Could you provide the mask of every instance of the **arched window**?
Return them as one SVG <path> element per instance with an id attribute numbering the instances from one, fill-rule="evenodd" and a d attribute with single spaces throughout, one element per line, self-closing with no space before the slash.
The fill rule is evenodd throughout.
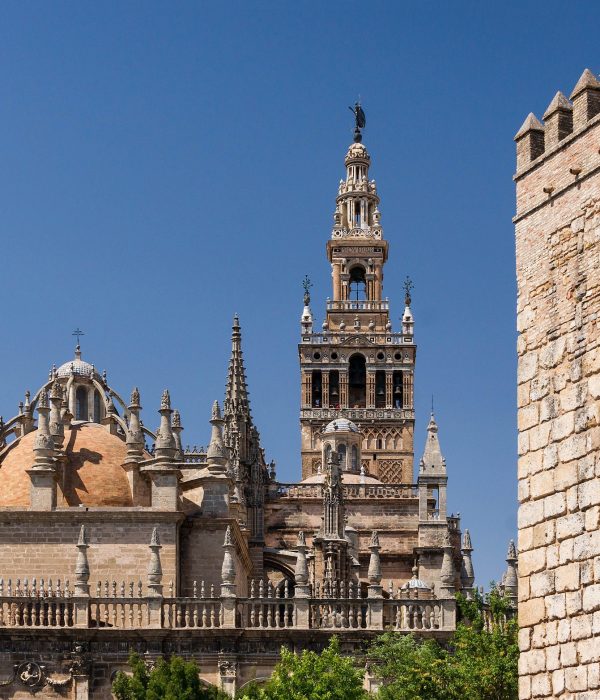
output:
<path id="1" fill-rule="evenodd" d="M 365 270 L 362 266 L 358 265 L 350 269 L 350 300 L 354 300 L 358 301 L 367 299 L 366 288 L 366 274 Z"/>
<path id="2" fill-rule="evenodd" d="M 100 422 L 102 417 L 101 408 L 101 398 L 98 390 L 95 390 L 94 395 L 94 422 Z"/>
<path id="3" fill-rule="evenodd" d="M 380 408 L 384 408 L 386 405 L 386 375 L 385 371 L 381 370 L 377 370 L 375 374 L 375 407 Z"/>
<path id="4" fill-rule="evenodd" d="M 403 407 L 403 373 L 400 371 L 393 371 L 393 406 L 398 409 Z"/>
<path id="5" fill-rule="evenodd" d="M 88 406 L 88 394 L 86 388 L 80 386 L 76 391 L 76 414 L 75 416 L 76 420 L 82 420 L 86 421 L 89 419 Z"/>
<path id="6" fill-rule="evenodd" d="M 349 408 L 362 408 L 366 407 L 366 361 L 363 355 L 355 354 L 350 358 L 349 365 Z"/>
<path id="7" fill-rule="evenodd" d="M 321 370 L 313 370 L 312 375 L 312 407 L 322 407 L 322 389 Z"/>
<path id="8" fill-rule="evenodd" d="M 341 443 L 338 447 L 338 454 L 339 464 L 342 469 L 345 469 L 347 465 L 346 464 L 346 445 Z"/>
<path id="9" fill-rule="evenodd" d="M 340 399 L 339 394 L 339 370 L 331 370 L 329 377 L 329 408 L 339 408 L 339 403 Z"/>
<path id="10" fill-rule="evenodd" d="M 351 467 L 353 471 L 358 471 L 358 450 L 356 445 L 352 445 L 351 456 Z"/>

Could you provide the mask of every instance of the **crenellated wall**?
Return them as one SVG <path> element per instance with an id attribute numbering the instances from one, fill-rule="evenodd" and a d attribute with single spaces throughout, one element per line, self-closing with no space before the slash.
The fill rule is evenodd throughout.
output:
<path id="1" fill-rule="evenodd" d="M 572 105 L 559 93 L 546 112 L 543 125 L 530 115 L 517 135 L 516 230 L 518 357 L 519 600 L 520 698 L 599 698 L 600 692 L 600 406 L 600 82 L 586 70 L 572 93 Z"/>

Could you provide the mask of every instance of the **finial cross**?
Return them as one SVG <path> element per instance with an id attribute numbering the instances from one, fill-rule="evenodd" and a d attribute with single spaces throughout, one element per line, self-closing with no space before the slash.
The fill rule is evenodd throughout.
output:
<path id="1" fill-rule="evenodd" d="M 77 343 L 79 344 L 80 337 L 86 334 L 81 330 L 78 326 L 73 333 L 72 334 L 72 335 L 77 337 Z"/>

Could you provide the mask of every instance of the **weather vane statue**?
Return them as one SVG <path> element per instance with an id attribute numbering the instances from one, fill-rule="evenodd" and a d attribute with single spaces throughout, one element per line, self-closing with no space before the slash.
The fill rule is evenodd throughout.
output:
<path id="1" fill-rule="evenodd" d="M 357 101 L 353 107 L 348 107 L 353 112 L 355 119 L 354 142 L 358 143 L 362 142 L 362 136 L 361 129 L 365 128 L 366 124 L 366 117 L 364 111 L 360 105 L 360 101 Z"/>
<path id="2" fill-rule="evenodd" d="M 310 304 L 310 288 L 313 286 L 308 275 L 305 275 L 302 285 L 304 289 L 304 305 L 307 306 Z"/>

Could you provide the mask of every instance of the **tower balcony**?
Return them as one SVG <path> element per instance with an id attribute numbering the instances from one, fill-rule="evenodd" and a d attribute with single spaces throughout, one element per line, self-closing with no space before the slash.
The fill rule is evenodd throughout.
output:
<path id="1" fill-rule="evenodd" d="M 354 311 L 364 311 L 385 312 L 389 311 L 389 301 L 387 299 L 383 300 L 327 300 L 326 305 L 327 311 L 347 312 Z"/>

